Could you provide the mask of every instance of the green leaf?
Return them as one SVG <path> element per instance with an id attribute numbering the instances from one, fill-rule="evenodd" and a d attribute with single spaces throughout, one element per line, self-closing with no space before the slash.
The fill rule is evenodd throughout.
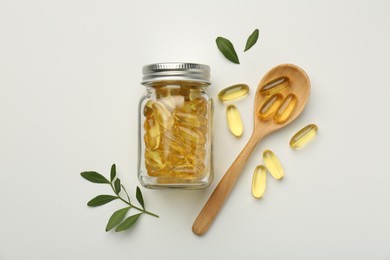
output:
<path id="1" fill-rule="evenodd" d="M 111 168 L 111 172 L 110 176 L 111 178 L 111 182 L 115 179 L 116 175 L 116 166 L 114 163 Z"/>
<path id="2" fill-rule="evenodd" d="M 108 222 L 105 231 L 106 229 L 106 232 L 110 230 L 119 224 L 125 217 L 127 213 L 130 208 L 131 207 L 127 207 L 122 209 L 121 209 L 113 213 Z"/>
<path id="3" fill-rule="evenodd" d="M 115 190 L 117 194 L 121 191 L 121 183 L 119 178 L 115 180 L 114 185 Z"/>
<path id="4" fill-rule="evenodd" d="M 94 171 L 86 171 L 81 173 L 81 176 L 87 180 L 94 183 L 110 183 L 105 177 L 98 173 Z"/>
<path id="5" fill-rule="evenodd" d="M 225 57 L 226 58 L 230 61 L 234 63 L 239 64 L 239 59 L 233 45 L 228 39 L 221 37 L 217 37 L 216 39 L 216 43 L 218 48 Z"/>
<path id="6" fill-rule="evenodd" d="M 133 215 L 129 217 L 122 223 L 117 227 L 115 231 L 118 232 L 120 232 L 128 229 L 135 224 L 142 213 L 138 213 L 140 214 Z"/>
<path id="7" fill-rule="evenodd" d="M 90 200 L 87 204 L 88 206 L 93 207 L 100 206 L 119 198 L 117 196 L 107 195 L 100 195 Z"/>
<path id="8" fill-rule="evenodd" d="M 246 46 L 244 52 L 248 50 L 253 46 L 255 45 L 258 39 L 259 35 L 259 31 L 257 28 L 248 38 L 246 44 Z"/>
<path id="9" fill-rule="evenodd" d="M 137 185 L 136 192 L 136 196 L 137 200 L 142 207 L 144 209 L 145 209 L 143 197 L 142 193 L 139 187 Z"/>

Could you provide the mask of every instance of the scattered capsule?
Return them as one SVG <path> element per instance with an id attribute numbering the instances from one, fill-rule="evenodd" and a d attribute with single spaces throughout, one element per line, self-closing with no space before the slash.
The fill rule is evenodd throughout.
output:
<path id="1" fill-rule="evenodd" d="M 290 142 L 290 146 L 292 149 L 296 149 L 300 148 L 305 145 L 312 140 L 315 136 L 318 130 L 318 129 L 317 125 L 313 124 L 309 124 L 299 131 L 291 138 Z"/>
<path id="2" fill-rule="evenodd" d="M 231 132 L 234 136 L 239 137 L 242 135 L 243 131 L 243 125 L 239 111 L 234 105 L 229 105 L 226 110 L 226 113 L 228 126 Z"/>
<path id="3" fill-rule="evenodd" d="M 218 97 L 220 101 L 229 101 L 237 99 L 246 95 L 249 91 L 249 86 L 245 84 L 237 84 L 226 88 L 222 90 L 218 93 Z"/>
<path id="4" fill-rule="evenodd" d="M 263 120 L 268 120 L 277 110 L 281 104 L 283 100 L 283 96 L 280 94 L 274 94 L 266 100 L 260 109 L 258 114 L 260 119 Z"/>
<path id="5" fill-rule="evenodd" d="M 266 187 L 266 170 L 265 166 L 261 165 L 260 165 L 258 166 L 257 166 L 253 174 L 252 181 L 252 195 L 256 198 L 261 198 L 263 195 L 265 191 Z"/>
<path id="6" fill-rule="evenodd" d="M 144 107 L 143 113 L 145 117 L 151 117 L 153 115 L 153 111 L 152 106 L 153 102 L 154 101 L 150 100 L 148 101 L 147 101 Z"/>
<path id="7" fill-rule="evenodd" d="M 284 100 L 282 104 L 277 111 L 274 118 L 276 123 L 282 124 L 286 122 L 290 117 L 296 105 L 297 101 L 297 99 L 295 95 L 293 94 L 289 94 Z"/>
<path id="8" fill-rule="evenodd" d="M 277 78 L 268 82 L 261 87 L 260 92 L 261 94 L 266 96 L 268 95 L 272 95 L 276 93 L 280 92 L 287 88 L 289 85 L 289 80 L 287 77 L 283 76 L 278 78 Z"/>
<path id="9" fill-rule="evenodd" d="M 152 105 L 153 110 L 156 112 L 156 118 L 158 122 L 162 127 L 166 129 L 170 129 L 173 127 L 174 121 L 173 117 L 171 113 L 164 105 L 158 102 L 154 102 Z"/>
<path id="10" fill-rule="evenodd" d="M 284 171 L 281 165 L 279 160 L 273 152 L 269 150 L 267 150 L 263 152 L 263 160 L 265 164 L 272 176 L 276 179 L 280 179 L 284 177 Z"/>

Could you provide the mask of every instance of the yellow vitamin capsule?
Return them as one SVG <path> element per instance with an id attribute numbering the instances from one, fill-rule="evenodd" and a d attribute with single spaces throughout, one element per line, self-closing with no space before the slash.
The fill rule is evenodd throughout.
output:
<path id="1" fill-rule="evenodd" d="M 145 117 L 151 117 L 153 115 L 153 111 L 152 106 L 153 102 L 154 101 L 150 100 L 148 101 L 147 101 L 144 107 L 143 113 Z"/>
<path id="2" fill-rule="evenodd" d="M 158 122 L 162 127 L 166 129 L 170 129 L 172 128 L 174 123 L 174 119 L 171 113 L 164 105 L 158 102 L 154 102 L 152 105 L 153 110 L 155 113 L 156 118 Z"/>
<path id="3" fill-rule="evenodd" d="M 191 107 L 193 111 L 195 111 L 200 114 L 204 116 L 205 116 L 208 110 L 208 104 L 207 100 L 203 97 L 199 97 L 195 99 L 190 101 Z"/>
<path id="4" fill-rule="evenodd" d="M 175 133 L 181 140 L 181 145 L 184 146 L 188 145 L 188 142 L 190 142 L 194 144 L 204 144 L 206 143 L 206 139 L 199 131 L 194 128 L 189 128 L 181 126 L 179 126 L 174 130 L 176 130 Z"/>
<path id="5" fill-rule="evenodd" d="M 169 172 L 170 172 L 171 175 L 178 175 L 182 177 L 194 177 L 195 174 L 196 176 L 196 171 L 197 169 L 193 166 L 189 164 L 183 164 L 185 165 L 180 165 L 172 167 Z"/>
<path id="6" fill-rule="evenodd" d="M 280 94 L 274 94 L 266 100 L 260 109 L 258 115 L 261 120 L 268 120 L 278 109 L 283 101 L 283 96 Z"/>
<path id="7" fill-rule="evenodd" d="M 186 155 L 188 163 L 192 164 L 193 165 L 200 165 L 204 164 L 206 154 L 204 149 L 198 149 L 200 148 L 196 149 L 193 152 Z"/>
<path id="8" fill-rule="evenodd" d="M 187 161 L 187 157 L 180 153 L 176 153 L 172 152 L 167 154 L 167 162 L 168 160 L 171 166 L 172 166 L 185 164 Z"/>
<path id="9" fill-rule="evenodd" d="M 284 100 L 282 104 L 277 111 L 274 118 L 276 123 L 282 124 L 286 122 L 290 117 L 296 105 L 297 101 L 297 99 L 295 95 L 293 94 L 289 94 Z"/>
<path id="10" fill-rule="evenodd" d="M 176 107 L 176 102 L 174 98 L 170 95 L 169 96 L 159 99 L 159 103 L 160 101 L 165 107 L 167 109 L 172 113 Z"/>
<path id="11" fill-rule="evenodd" d="M 300 148 L 306 144 L 313 139 L 316 134 L 318 130 L 318 129 L 317 125 L 313 124 L 309 124 L 299 131 L 291 138 L 290 143 L 290 147 L 294 149 L 296 149 Z"/>
<path id="12" fill-rule="evenodd" d="M 218 97 L 220 101 L 229 101 L 234 100 L 241 97 L 246 96 L 249 91 L 249 86 L 245 84 L 237 84 L 226 88 L 222 90 L 218 93 Z"/>
<path id="13" fill-rule="evenodd" d="M 273 152 L 269 150 L 267 150 L 263 152 L 263 160 L 265 164 L 272 176 L 276 179 L 280 179 L 284 177 L 284 171 L 281 165 L 279 160 Z"/>
<path id="14" fill-rule="evenodd" d="M 146 147 L 152 150 L 154 150 L 158 148 L 160 144 L 160 129 L 159 125 L 153 117 L 149 118 L 146 118 L 144 124 L 145 134 L 144 138 Z"/>
<path id="15" fill-rule="evenodd" d="M 258 166 L 257 166 L 253 174 L 252 183 L 252 195 L 256 198 L 261 198 L 263 195 L 265 191 L 266 187 L 266 170 L 265 166 L 261 165 L 260 165 Z"/>
<path id="16" fill-rule="evenodd" d="M 227 121 L 229 129 L 234 136 L 239 137 L 242 135 L 243 131 L 243 125 L 240 114 L 237 108 L 233 105 L 229 105 L 226 110 Z"/>
<path id="17" fill-rule="evenodd" d="M 183 126 L 194 127 L 199 128 L 199 127 L 207 125 L 207 119 L 202 115 L 191 114 L 187 113 L 175 112 L 174 115 L 175 118 L 179 124 Z"/>
<path id="18" fill-rule="evenodd" d="M 261 94 L 266 96 L 268 95 L 272 95 L 276 93 L 280 92 L 287 88 L 289 85 L 289 80 L 287 77 L 283 76 L 278 78 L 277 78 L 266 83 L 261 87 L 260 92 Z"/>
<path id="19" fill-rule="evenodd" d="M 191 147 L 183 145 L 181 140 L 180 140 L 178 136 L 177 136 L 171 131 L 166 131 L 163 136 L 163 142 L 162 149 L 165 151 L 170 152 L 174 152 L 174 151 L 181 154 L 185 154 L 185 153 L 189 152 L 190 148 Z"/>
<path id="20" fill-rule="evenodd" d="M 158 151 L 146 150 L 145 153 L 145 163 L 150 169 L 157 170 L 162 170 L 166 165 L 163 159 Z"/>

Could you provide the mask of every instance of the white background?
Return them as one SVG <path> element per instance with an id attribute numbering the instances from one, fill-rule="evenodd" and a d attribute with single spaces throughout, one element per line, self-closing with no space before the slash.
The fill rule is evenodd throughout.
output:
<path id="1" fill-rule="evenodd" d="M 390 259 L 390 173 L 389 168 L 390 126 L 389 119 L 390 1 L 172 1 L 126 1 L 68 0 L 2 1 L 0 6 L 0 259 L 329 259 Z M 90 183 L 79 177 L 82 170 L 96 170 L 108 176 L 111 164 L 116 162 L 119 175 L 135 200 L 137 153 L 137 103 L 144 91 L 141 85 L 141 67 L 145 64 L 165 61 L 188 61 L 210 64 L 213 84 L 208 91 L 215 100 L 215 180 L 209 189 L 198 191 L 159 191 L 143 189 L 147 208 L 160 215 L 160 219 L 143 215 L 131 231 L 122 233 L 104 232 L 107 220 L 113 212 L 123 206 L 119 201 L 97 208 L 88 208 L 85 203 L 98 194 L 110 193 L 109 187 Z M 268 137 L 256 148 L 233 192 L 209 232 L 201 239 L 191 232 L 192 222 L 219 180 L 248 140 L 251 134 L 254 93 L 263 74 L 274 66 L 285 62 L 297 64 L 309 74 L 312 85 L 312 94 L 303 114 L 292 124 Z M 250 95 L 234 103 L 242 113 L 245 131 L 241 139 L 234 138 L 228 131 L 225 120 L 225 105 L 216 100 L 217 91 L 236 83 L 250 84 Z M 271 149 L 278 155 L 285 169 L 285 180 L 277 181 L 269 177 L 265 197 L 255 201 L 250 190 L 253 169 L 261 162 L 261 151 Z M 319 134 L 304 150 L 292 151 L 287 143 L 294 132 L 309 123 L 319 124 Z M 229 38 L 236 47 L 241 65 L 229 63 L 217 50 L 214 39 L 218 36 Z M 260 28 L 259 42 L 249 51 L 243 54 L 246 39 L 255 28 Z"/>

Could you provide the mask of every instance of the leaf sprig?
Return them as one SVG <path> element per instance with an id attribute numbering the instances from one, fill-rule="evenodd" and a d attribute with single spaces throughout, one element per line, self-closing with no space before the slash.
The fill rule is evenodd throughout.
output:
<path id="1" fill-rule="evenodd" d="M 99 195 L 89 201 L 87 205 L 91 207 L 95 207 L 103 205 L 118 199 L 122 201 L 128 205 L 127 207 L 120 209 L 113 213 L 108 222 L 105 230 L 109 231 L 115 227 L 116 227 L 115 231 L 120 232 L 128 229 L 134 225 L 142 214 L 147 214 L 159 218 L 159 216 L 145 209 L 145 205 L 142 193 L 139 187 L 137 185 L 136 192 L 136 198 L 141 207 L 138 207 L 132 204 L 129 196 L 125 188 L 116 174 L 116 166 L 114 163 L 111 168 L 110 176 L 110 180 L 109 180 L 99 173 L 94 171 L 86 171 L 81 173 L 81 176 L 85 179 L 93 183 L 102 184 L 109 184 L 116 195 Z M 137 210 L 141 212 L 130 216 L 125 219 L 128 212 L 132 208 Z M 122 193 L 126 194 L 126 198 L 123 198 L 120 194 Z"/>

